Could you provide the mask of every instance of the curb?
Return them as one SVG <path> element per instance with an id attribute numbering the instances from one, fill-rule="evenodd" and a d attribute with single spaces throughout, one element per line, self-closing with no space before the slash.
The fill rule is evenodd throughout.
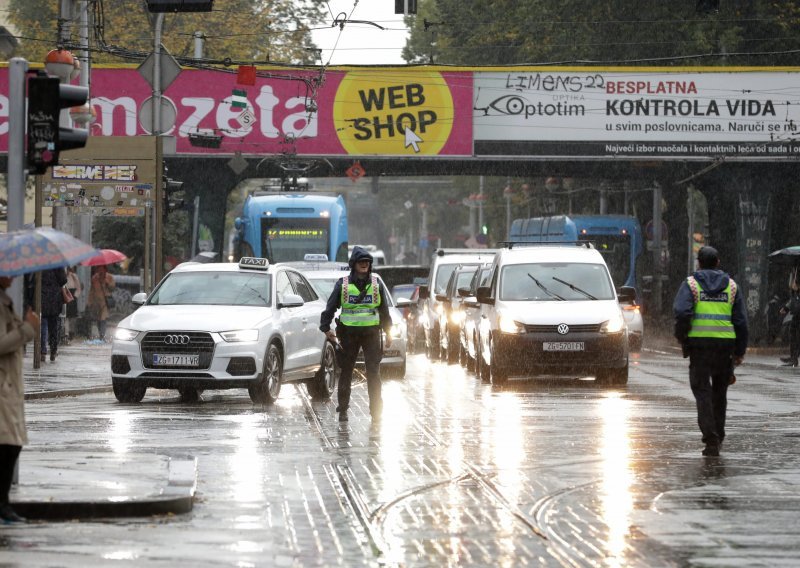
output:
<path id="1" fill-rule="evenodd" d="M 99 386 L 97 387 L 91 387 L 76 389 L 68 389 L 41 391 L 29 392 L 24 394 L 24 400 L 50 399 L 54 398 L 85 395 L 83 394 L 105 393 L 112 392 L 112 386 Z"/>
<path id="2" fill-rule="evenodd" d="M 168 483 L 155 494 L 139 497 L 117 497 L 101 498 L 91 501 L 47 501 L 32 500 L 12 501 L 12 506 L 17 513 L 31 520 L 61 520 L 136 517 L 171 514 L 183 514 L 192 511 L 197 484 L 197 458 L 190 456 L 183 458 L 169 458 L 168 475 Z"/>

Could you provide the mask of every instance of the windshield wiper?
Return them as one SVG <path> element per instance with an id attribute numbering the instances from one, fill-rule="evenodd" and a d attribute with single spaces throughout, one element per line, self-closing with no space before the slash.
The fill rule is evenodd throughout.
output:
<path id="1" fill-rule="evenodd" d="M 551 291 L 535 277 L 529 273 L 526 274 L 535 282 L 538 287 L 542 290 L 549 296 L 555 298 L 562 301 L 565 299 Z"/>
<path id="2" fill-rule="evenodd" d="M 588 298 L 592 300 L 597 300 L 597 298 L 591 294 L 580 288 L 568 282 L 556 277 L 552 277 L 552 279 L 558 282 L 567 286 L 574 291 L 576 291 L 582 294 Z"/>

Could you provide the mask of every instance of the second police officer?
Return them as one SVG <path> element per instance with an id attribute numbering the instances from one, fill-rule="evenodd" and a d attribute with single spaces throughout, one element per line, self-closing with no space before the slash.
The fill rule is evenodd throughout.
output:
<path id="1" fill-rule="evenodd" d="M 338 387 L 338 412 L 340 421 L 347 421 L 353 372 L 359 350 L 363 349 L 366 371 L 370 410 L 373 421 L 380 420 L 382 409 L 381 384 L 379 366 L 383 352 L 382 329 L 385 334 L 386 348 L 392 344 L 390 331 L 392 323 L 387 300 L 387 292 L 372 272 L 373 258 L 364 248 L 355 245 L 349 261 L 350 273 L 337 281 L 327 302 L 326 309 L 322 312 L 319 329 L 334 343 L 339 342 L 342 350 L 339 360 L 341 371 Z M 336 333 L 331 328 L 331 323 L 336 312 L 341 307 L 341 313 L 337 321 Z"/>

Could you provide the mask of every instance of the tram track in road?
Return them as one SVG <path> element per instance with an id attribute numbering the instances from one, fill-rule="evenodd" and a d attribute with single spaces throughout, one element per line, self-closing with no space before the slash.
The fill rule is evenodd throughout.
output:
<path id="1" fill-rule="evenodd" d="M 486 497 L 519 522 L 531 533 L 543 541 L 548 552 L 556 563 L 566 567 L 599 565 L 579 549 L 596 549 L 596 543 L 574 531 L 567 536 L 560 534 L 554 521 L 549 518 L 550 513 L 561 498 L 598 484 L 601 480 L 596 480 L 577 486 L 557 490 L 541 496 L 527 513 L 508 499 L 493 479 L 493 474 L 483 472 L 478 465 L 467 460 L 461 460 L 461 472 L 448 478 L 412 487 L 386 500 L 374 510 L 369 510 L 369 501 L 354 472 L 347 464 L 336 464 L 326 469 L 333 484 L 338 488 L 342 498 L 352 512 L 376 556 L 387 558 L 392 554 L 387 543 L 385 522 L 395 509 L 404 506 L 407 501 L 449 485 L 472 481 Z M 327 448 L 332 450 L 339 447 L 335 439 L 325 429 L 304 390 L 297 386 L 297 391 L 302 401 L 310 423 Z M 431 446 L 444 447 L 445 443 L 431 428 L 417 420 L 416 428 Z"/>

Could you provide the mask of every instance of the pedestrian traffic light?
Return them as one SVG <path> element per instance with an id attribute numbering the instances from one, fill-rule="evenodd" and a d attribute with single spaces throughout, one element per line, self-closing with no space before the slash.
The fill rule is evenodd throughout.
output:
<path id="1" fill-rule="evenodd" d="M 27 161 L 29 172 L 38 175 L 44 174 L 47 168 L 58 163 L 60 151 L 85 147 L 88 136 L 88 130 L 60 126 L 59 116 L 61 109 L 84 105 L 88 99 L 88 88 L 64 84 L 61 84 L 59 79 L 41 72 L 28 78 L 27 145 Z"/>

